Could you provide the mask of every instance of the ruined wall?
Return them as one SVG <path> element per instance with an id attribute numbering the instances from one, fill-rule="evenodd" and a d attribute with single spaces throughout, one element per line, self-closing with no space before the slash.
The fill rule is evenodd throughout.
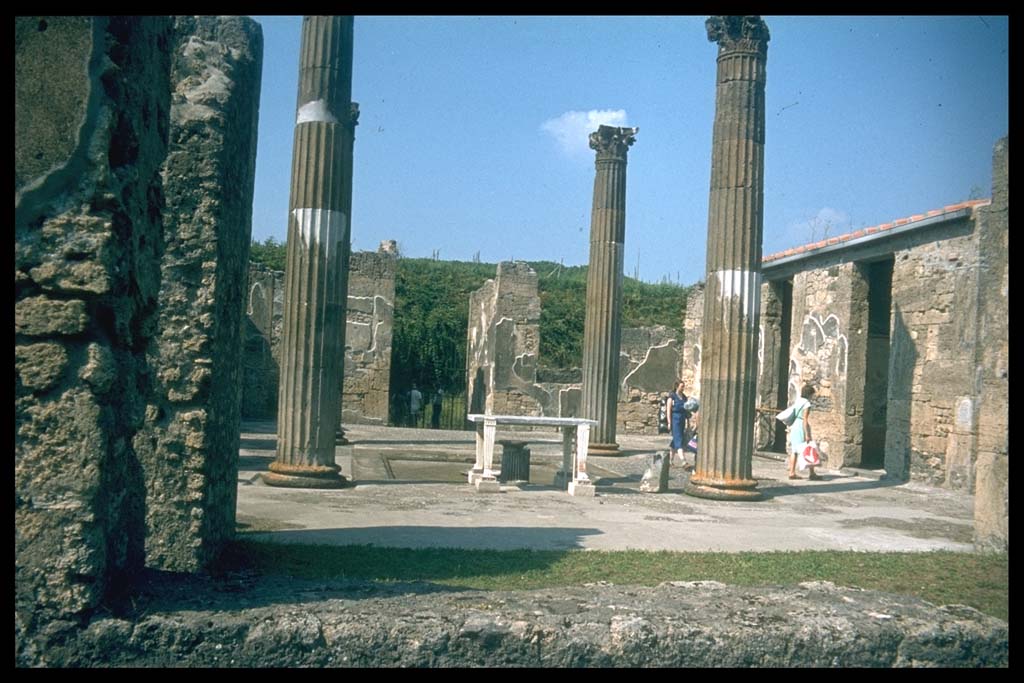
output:
<path id="1" fill-rule="evenodd" d="M 977 288 L 977 247 L 973 234 L 973 220 L 966 218 L 933 230 L 929 241 L 896 249 L 892 283 L 892 315 L 885 470 L 891 475 L 959 489 L 973 489 L 971 432 L 973 428 L 970 405 L 975 388 L 975 360 Z"/>
<path id="2" fill-rule="evenodd" d="M 761 312 L 758 345 L 758 377 L 756 385 L 756 410 L 762 411 L 755 425 L 754 440 L 755 450 L 772 451 L 777 441 L 784 451 L 784 427 L 771 416 L 784 407 L 788 396 L 780 396 L 779 388 L 781 373 L 788 373 L 788 358 L 786 360 L 787 367 L 783 367 L 783 345 L 789 339 L 783 324 L 789 320 L 785 314 L 784 287 L 786 283 L 765 281 L 761 287 Z M 785 353 L 788 357 L 788 346 Z"/>
<path id="3" fill-rule="evenodd" d="M 558 408 L 558 395 L 537 383 L 537 361 L 539 346 L 540 299 L 538 294 L 537 275 L 528 264 L 521 262 L 500 262 L 497 267 L 496 277 L 471 294 L 469 321 L 467 333 L 467 394 L 469 398 L 469 412 L 488 412 L 494 414 L 529 415 L 553 415 Z"/>
<path id="4" fill-rule="evenodd" d="M 342 422 L 387 425 L 395 292 L 396 255 L 385 251 L 352 253 L 350 260 L 342 412 Z"/>
<path id="5" fill-rule="evenodd" d="M 684 336 L 682 344 L 682 366 L 680 370 L 680 378 L 684 381 L 688 395 L 700 397 L 700 383 L 701 349 L 704 297 L 705 288 L 703 283 L 697 283 L 692 287 L 688 296 L 684 321 Z"/>
<path id="6" fill-rule="evenodd" d="M 21 17 L 16 19 L 16 307 L 15 412 L 16 642 L 49 620 L 86 615 L 128 573 L 146 564 L 165 569 L 198 569 L 234 531 L 238 421 L 238 347 L 249 228 L 261 55 L 261 30 L 249 19 L 144 17 Z"/>
<path id="7" fill-rule="evenodd" d="M 143 468 L 131 438 L 142 427 L 151 377 L 145 352 L 157 327 L 156 311 L 163 237 L 161 165 L 166 155 L 170 101 L 169 58 L 173 22 L 167 18 L 16 17 L 15 22 L 15 482 L 15 640 L 53 618 L 73 618 L 95 607 L 121 574 L 139 568 L 143 561 L 145 494 Z"/>
<path id="8" fill-rule="evenodd" d="M 993 156 L 992 205 L 978 211 L 979 274 L 977 308 L 978 312 L 978 347 L 976 355 L 978 398 L 974 408 L 977 431 L 975 482 L 975 541 L 978 549 L 1008 551 L 1008 345 L 1009 333 L 1008 300 L 1008 138 L 1004 138 L 995 145 Z"/>
<path id="9" fill-rule="evenodd" d="M 620 348 L 620 370 L 617 431 L 628 433 L 657 434 L 659 405 L 667 394 L 672 391 L 682 364 L 681 347 L 677 332 L 665 326 L 622 329 Z"/>
<path id="10" fill-rule="evenodd" d="M 547 371 L 552 377 L 538 377 L 540 300 L 536 274 L 526 263 L 503 262 L 498 265 L 496 277 L 471 294 L 467 338 L 467 377 L 468 413 L 481 413 L 559 417 L 578 417 L 581 396 L 579 369 L 563 372 Z M 658 400 L 669 390 L 680 368 L 680 346 L 675 332 L 664 326 L 650 328 L 626 328 L 621 337 L 618 429 L 626 433 L 657 433 Z"/>
<path id="11" fill-rule="evenodd" d="M 243 371 L 241 397 L 241 416 L 250 418 L 275 419 L 278 394 L 279 366 L 279 349 L 283 320 L 284 272 L 271 270 L 263 265 L 250 262 L 248 273 L 248 291 L 243 324 Z"/>
<path id="12" fill-rule="evenodd" d="M 167 570 L 194 571 L 206 565 L 234 533 L 241 373 L 242 319 L 249 250 L 262 56 L 262 33 L 257 23 L 245 17 L 180 17 L 175 19 L 175 39 L 170 47 L 172 91 L 169 150 L 163 170 L 165 200 L 164 240 L 159 301 L 159 332 L 147 355 L 155 374 L 155 394 L 146 406 L 146 425 L 133 441 L 146 477 L 146 564 Z"/>
<path id="13" fill-rule="evenodd" d="M 812 400 L 813 414 L 810 419 L 813 436 L 828 455 L 830 468 L 850 463 L 855 451 L 859 460 L 861 414 L 863 409 L 863 354 L 851 353 L 851 341 L 856 346 L 863 338 L 863 319 L 866 314 L 866 296 L 865 283 L 854 263 L 843 263 L 823 268 L 807 270 L 794 275 L 791 344 L 787 388 L 787 404 L 796 400 L 804 384 L 811 383 L 817 392 Z"/>
<path id="14" fill-rule="evenodd" d="M 387 424 L 397 255 L 385 242 L 378 252 L 354 252 L 350 258 L 342 416 L 343 422 L 370 424 Z M 271 270 L 260 264 L 250 263 L 243 348 L 242 416 L 251 419 L 272 419 L 276 418 L 280 369 L 279 352 L 283 315 L 284 272 Z"/>

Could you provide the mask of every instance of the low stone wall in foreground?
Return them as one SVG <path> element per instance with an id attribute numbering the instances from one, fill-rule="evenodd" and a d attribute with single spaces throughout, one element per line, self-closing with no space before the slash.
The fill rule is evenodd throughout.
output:
<path id="1" fill-rule="evenodd" d="M 237 578 L 216 580 L 161 574 L 134 601 L 134 616 L 100 616 L 86 626 L 55 627 L 28 643 L 16 635 L 16 662 L 19 666 L 390 667 L 534 666 L 555 667 L 1008 667 L 1008 624 L 965 606 L 935 606 L 911 597 L 840 587 L 824 582 L 788 587 L 729 587 L 713 582 L 673 582 L 654 587 L 599 585 L 517 592 L 451 591 L 428 584 L 373 584 L 356 582 Z"/>

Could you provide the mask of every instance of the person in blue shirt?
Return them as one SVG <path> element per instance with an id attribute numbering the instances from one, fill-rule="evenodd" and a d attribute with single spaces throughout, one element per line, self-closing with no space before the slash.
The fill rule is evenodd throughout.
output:
<path id="1" fill-rule="evenodd" d="M 686 469 L 692 470 L 692 466 L 686 465 L 684 453 L 684 446 L 686 435 L 686 427 L 690 414 L 685 405 L 687 398 L 684 392 L 685 384 L 681 379 L 676 382 L 675 390 L 671 392 L 666 402 L 666 412 L 670 420 L 672 436 L 671 450 L 676 453 Z"/>

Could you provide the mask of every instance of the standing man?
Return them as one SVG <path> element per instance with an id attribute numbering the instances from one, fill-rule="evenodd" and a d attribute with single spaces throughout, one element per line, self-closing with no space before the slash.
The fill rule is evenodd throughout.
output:
<path id="1" fill-rule="evenodd" d="M 414 383 L 409 395 L 410 417 L 411 422 L 410 426 L 417 426 L 419 421 L 422 408 L 422 394 L 418 390 L 416 384 Z"/>
<path id="2" fill-rule="evenodd" d="M 431 425 L 432 429 L 439 429 L 443 397 L 443 390 L 438 387 L 432 397 L 432 406 Z"/>

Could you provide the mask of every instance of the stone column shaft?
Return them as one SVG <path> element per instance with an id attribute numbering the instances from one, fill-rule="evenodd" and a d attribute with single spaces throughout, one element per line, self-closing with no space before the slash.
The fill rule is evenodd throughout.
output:
<path id="1" fill-rule="evenodd" d="M 759 17 L 711 17 L 707 22 L 708 38 L 719 43 L 707 248 L 707 272 L 704 302 L 701 378 L 701 439 L 695 472 L 684 490 L 693 496 L 730 500 L 756 500 L 762 497 L 752 476 L 752 464 L 761 278 L 760 270 L 763 221 L 764 107 L 765 70 L 768 29 Z"/>
<path id="2" fill-rule="evenodd" d="M 584 338 L 581 412 L 583 417 L 599 421 L 597 427 L 591 432 L 589 452 L 607 454 L 617 452 L 616 427 L 618 394 L 625 217 L 626 166 L 628 149 L 634 142 L 638 128 L 618 128 L 601 125 L 590 137 L 590 147 L 597 151 L 592 213 Z"/>
<path id="3" fill-rule="evenodd" d="M 339 424 L 347 298 L 347 270 L 350 241 L 350 215 L 354 118 L 351 114 L 351 88 L 353 33 L 353 17 L 304 17 L 294 143 L 281 350 L 281 378 L 279 392 L 277 457 L 264 479 L 270 485 L 325 488 L 343 486 L 346 482 L 335 462 L 335 436 Z"/>

